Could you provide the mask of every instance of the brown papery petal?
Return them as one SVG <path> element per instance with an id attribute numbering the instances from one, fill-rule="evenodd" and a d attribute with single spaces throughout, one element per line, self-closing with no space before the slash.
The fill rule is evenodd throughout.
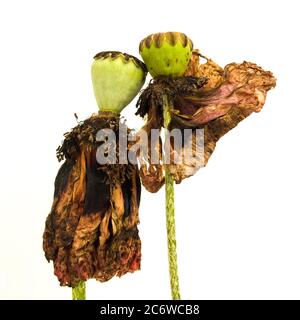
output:
<path id="1" fill-rule="evenodd" d="M 199 51 L 200 50 L 195 49 L 193 51 L 191 59 L 187 69 L 185 73 L 185 76 L 208 77 L 208 81 L 206 85 L 205 86 L 206 89 L 213 89 L 219 86 L 223 81 L 223 77 L 224 71 L 222 67 L 221 67 L 216 63 L 212 60 L 202 55 Z M 206 59 L 206 63 L 200 63 L 200 58 Z"/>
<path id="2" fill-rule="evenodd" d="M 137 141 L 136 145 L 140 146 L 140 150 L 143 150 L 142 144 L 148 143 L 147 154 L 141 154 L 141 152 L 138 153 L 138 160 L 140 165 L 139 174 L 143 185 L 149 192 L 154 193 L 158 191 L 164 184 L 164 176 L 162 156 L 162 142 L 160 137 L 154 147 L 157 159 L 156 163 L 153 163 L 153 154 L 151 148 L 151 129 L 156 129 L 161 130 L 162 123 L 161 112 L 150 100 L 150 106 L 149 111 L 147 115 L 147 121 L 146 123 L 137 134 Z M 147 141 L 145 142 L 143 139 L 143 134 L 146 133 L 147 137 Z"/>
<path id="3" fill-rule="evenodd" d="M 196 156 L 193 166 L 189 157 L 180 164 L 171 163 L 169 166 L 174 178 L 177 183 L 192 175 L 200 168 L 206 164 L 214 150 L 216 143 L 220 138 L 253 112 L 259 112 L 265 103 L 267 91 L 276 86 L 276 80 L 272 73 L 264 70 L 255 64 L 250 62 L 243 62 L 242 64 L 232 63 L 226 66 L 222 75 L 220 67 L 208 60 L 205 67 L 199 64 L 199 55 L 196 54 L 192 60 L 186 75 L 195 75 L 206 76 L 213 75 L 213 82 L 209 80 L 205 87 L 199 91 L 199 95 L 190 97 L 178 97 L 175 102 L 170 129 L 177 127 L 181 129 L 190 128 L 200 128 L 204 129 L 204 148 L 196 153 L 194 141 L 193 146 L 193 150 Z M 181 154 L 185 151 L 173 149 L 173 153 Z M 218 86 L 212 87 L 213 83 Z M 196 138 L 194 132 L 192 137 Z"/>
<path id="4" fill-rule="evenodd" d="M 100 165 L 96 160 L 96 152 L 99 145 L 95 138 L 97 131 L 103 128 L 111 128 L 118 134 L 119 119 L 106 114 L 94 115 L 65 135 L 65 140 L 63 144 L 58 150 L 59 159 L 66 159 L 58 172 L 55 182 L 54 198 L 51 211 L 47 218 L 43 238 L 43 247 L 47 261 L 52 260 L 54 265 L 54 272 L 61 284 L 74 287 L 81 281 L 94 278 L 104 282 L 116 275 L 120 276 L 139 269 L 141 256 L 141 243 L 139 238 L 137 226 L 139 222 L 138 213 L 141 189 L 137 166 L 131 164 L 125 165 L 118 164 Z"/>

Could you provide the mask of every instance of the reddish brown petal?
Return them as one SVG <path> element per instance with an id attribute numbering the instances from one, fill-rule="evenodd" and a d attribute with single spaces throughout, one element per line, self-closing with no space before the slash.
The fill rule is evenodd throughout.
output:
<path id="1" fill-rule="evenodd" d="M 213 82 L 209 82 L 204 88 L 199 91 L 199 95 L 188 97 L 179 97 L 176 99 L 170 129 L 177 127 L 181 129 L 188 128 L 200 128 L 204 129 L 204 152 L 198 152 L 198 159 L 193 167 L 187 160 L 180 164 L 170 163 L 169 168 L 177 184 L 183 179 L 195 173 L 201 166 L 205 165 L 213 152 L 217 141 L 225 134 L 253 112 L 259 112 L 265 103 L 267 91 L 276 86 L 276 80 L 271 72 L 263 70 L 262 68 L 251 62 L 244 62 L 241 64 L 232 63 L 226 66 L 222 75 L 219 67 L 208 60 L 207 66 L 201 67 L 198 63 L 200 58 L 194 57 L 190 65 L 187 75 L 195 75 L 206 76 L 213 75 L 213 80 L 217 86 L 212 88 Z M 173 152 L 182 153 L 184 150 L 173 150 Z"/>

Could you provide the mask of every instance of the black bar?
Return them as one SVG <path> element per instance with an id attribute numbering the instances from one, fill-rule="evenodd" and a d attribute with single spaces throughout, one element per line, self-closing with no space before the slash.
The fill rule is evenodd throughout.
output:
<path id="1" fill-rule="evenodd" d="M 0 305 L 1 319 L 7 319 L 4 315 L 8 314 L 9 318 L 24 319 L 39 319 L 48 318 L 60 320 L 64 319 L 68 320 L 75 319 L 89 320 L 100 319 L 155 319 L 237 319 L 241 320 L 246 319 L 299 319 L 299 301 L 259 300 L 197 300 L 183 300 L 179 301 L 161 300 L 154 301 L 140 300 L 135 301 L 131 300 L 125 300 L 73 301 L 19 300 L 1 300 Z"/>

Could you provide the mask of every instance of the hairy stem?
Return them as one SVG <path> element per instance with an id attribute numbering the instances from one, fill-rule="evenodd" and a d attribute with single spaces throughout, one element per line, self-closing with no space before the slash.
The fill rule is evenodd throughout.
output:
<path id="1" fill-rule="evenodd" d="M 165 189 L 166 211 L 166 221 L 167 229 L 168 247 L 169 269 L 170 280 L 172 299 L 175 300 L 180 300 L 179 278 L 178 275 L 177 254 L 176 247 L 176 232 L 175 215 L 174 192 L 174 182 L 172 177 L 167 166 L 165 166 Z M 168 138 L 168 131 L 167 129 L 171 119 L 170 112 L 171 105 L 170 104 L 167 97 L 165 95 L 164 100 L 164 119 L 165 135 L 166 141 Z"/>
<path id="2" fill-rule="evenodd" d="M 80 281 L 82 282 L 79 282 L 78 286 L 72 289 L 72 299 L 75 300 L 86 300 L 86 286 L 85 281 Z"/>

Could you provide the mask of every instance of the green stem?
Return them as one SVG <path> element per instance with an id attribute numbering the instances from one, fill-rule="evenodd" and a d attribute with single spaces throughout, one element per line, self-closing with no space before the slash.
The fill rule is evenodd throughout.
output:
<path id="1" fill-rule="evenodd" d="M 166 221 L 167 229 L 168 247 L 169 269 L 170 281 L 172 297 L 173 300 L 180 300 L 180 293 L 178 271 L 177 259 L 176 242 L 176 233 L 175 214 L 174 191 L 174 181 L 167 166 L 165 166 L 165 189 L 166 211 Z M 171 106 L 166 96 L 164 98 L 164 120 L 165 134 L 166 140 L 168 137 L 168 133 L 167 129 L 171 119 L 170 112 Z"/>
<path id="2" fill-rule="evenodd" d="M 79 282 L 78 286 L 72 289 L 72 299 L 75 300 L 86 300 L 86 286 L 85 281 L 80 281 L 82 282 Z"/>

